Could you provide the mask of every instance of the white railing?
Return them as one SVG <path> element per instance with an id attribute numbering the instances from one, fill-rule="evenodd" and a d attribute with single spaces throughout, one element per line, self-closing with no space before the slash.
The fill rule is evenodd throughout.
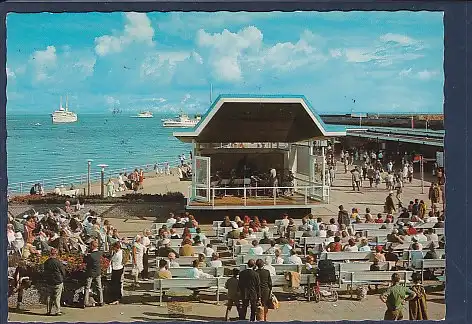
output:
<path id="1" fill-rule="evenodd" d="M 322 202 L 326 202 L 326 200 L 329 196 L 329 187 L 324 187 L 316 183 L 316 185 L 301 186 L 271 187 L 246 186 L 240 187 L 215 187 L 205 188 L 201 186 L 193 185 L 189 186 L 188 191 L 190 197 L 187 201 L 187 205 L 191 205 L 194 202 L 202 202 L 212 206 L 219 205 L 214 201 L 222 197 L 232 196 L 241 199 L 241 206 L 252 206 L 254 200 L 258 201 L 271 199 L 271 205 L 302 205 L 306 206 L 311 205 L 310 201 L 314 200 Z M 199 197 L 204 199 L 200 200 L 192 193 L 203 192 Z M 326 199 L 323 201 L 323 196 Z M 261 205 L 257 203 L 254 205 Z M 277 194 L 274 194 L 276 190 Z"/>
<path id="2" fill-rule="evenodd" d="M 74 186 L 87 184 L 87 172 L 82 174 L 49 178 L 38 180 L 34 180 L 11 183 L 8 184 L 8 190 L 9 194 L 19 194 L 28 193 L 33 184 L 39 183 L 43 186 L 44 190 L 48 190 L 53 189 L 57 186 L 69 187 L 73 184 Z M 122 168 L 105 170 L 105 177 L 116 178 L 119 173 L 131 172 L 135 169 L 142 169 L 146 172 L 153 171 L 155 164 L 148 164 Z M 100 181 L 101 175 L 101 171 L 95 171 L 90 173 L 90 182 L 95 182 Z M 180 165 L 180 161 L 173 161 L 169 163 L 170 168 L 174 168 Z M 157 163 L 158 169 L 164 173 L 165 163 Z"/>

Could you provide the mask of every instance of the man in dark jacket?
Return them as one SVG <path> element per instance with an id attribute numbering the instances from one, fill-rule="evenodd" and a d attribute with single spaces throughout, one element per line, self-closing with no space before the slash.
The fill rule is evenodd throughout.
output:
<path id="1" fill-rule="evenodd" d="M 349 226 L 350 224 L 350 220 L 348 212 L 344 209 L 343 205 L 341 205 L 339 206 L 338 219 L 338 223 L 339 225 L 344 224 L 345 226 Z"/>
<path id="2" fill-rule="evenodd" d="M 47 309 L 47 315 L 51 315 L 53 306 L 57 307 L 56 308 L 56 315 L 62 315 L 61 308 L 61 299 L 63 288 L 63 283 L 65 275 L 65 270 L 64 266 L 61 261 L 57 260 L 58 251 L 53 248 L 50 252 L 50 257 L 44 264 L 44 277 L 47 283 L 49 292 L 48 296 Z"/>
<path id="3" fill-rule="evenodd" d="M 240 273 L 239 278 L 239 289 L 241 294 L 242 304 L 239 320 L 246 320 L 247 309 L 250 303 L 251 308 L 250 317 L 250 321 L 255 321 L 257 308 L 260 297 L 260 279 L 258 273 L 254 269 L 255 265 L 255 261 L 252 259 L 247 262 L 247 268 Z"/>
<path id="4" fill-rule="evenodd" d="M 103 306 L 103 290 L 101 280 L 101 262 L 100 262 L 102 254 L 98 249 L 98 242 L 94 240 L 90 244 L 90 253 L 85 256 L 84 260 L 86 264 L 86 283 L 84 301 L 84 307 L 90 306 L 90 290 L 94 280 L 98 288 L 99 296 L 99 306 Z"/>

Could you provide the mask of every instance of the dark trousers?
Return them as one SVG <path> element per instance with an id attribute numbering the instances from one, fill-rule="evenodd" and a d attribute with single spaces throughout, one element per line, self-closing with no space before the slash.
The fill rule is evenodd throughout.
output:
<path id="1" fill-rule="evenodd" d="M 120 270 L 112 270 L 110 286 L 111 294 L 111 302 L 113 302 L 121 300 L 122 296 L 122 277 L 124 269 L 124 268 Z"/>
<path id="2" fill-rule="evenodd" d="M 143 270 L 141 273 L 142 280 L 143 279 L 148 279 L 149 275 L 149 270 L 148 272 L 149 266 L 149 256 L 148 251 L 145 252 L 143 256 Z"/>
<path id="3" fill-rule="evenodd" d="M 256 317 L 256 313 L 258 304 L 256 299 L 252 300 L 246 299 L 242 301 L 241 312 L 240 310 L 239 319 L 242 320 L 246 320 L 247 310 L 247 309 L 250 304 L 250 321 L 255 321 Z"/>

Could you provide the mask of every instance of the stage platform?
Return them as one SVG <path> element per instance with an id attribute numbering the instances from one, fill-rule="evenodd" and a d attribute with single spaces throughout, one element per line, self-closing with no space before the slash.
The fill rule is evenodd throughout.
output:
<path id="1" fill-rule="evenodd" d="M 236 209 L 240 210 L 253 209 L 288 209 L 304 208 L 302 209 L 310 208 L 315 205 L 319 205 L 321 203 L 315 199 L 307 198 L 299 194 L 295 194 L 292 196 L 279 196 L 275 199 L 267 196 L 247 197 L 245 202 L 243 197 L 230 196 L 216 197 L 208 202 L 190 201 L 187 206 L 187 209 L 192 210 L 223 210 Z"/>

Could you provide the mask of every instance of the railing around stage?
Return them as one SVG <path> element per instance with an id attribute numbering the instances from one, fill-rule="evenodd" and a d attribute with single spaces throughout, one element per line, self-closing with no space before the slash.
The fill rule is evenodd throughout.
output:
<path id="1" fill-rule="evenodd" d="M 261 187 L 257 186 L 223 187 L 215 187 L 203 188 L 200 184 L 199 186 L 193 185 L 189 186 L 189 190 L 187 206 L 194 207 L 254 207 L 275 206 L 296 207 L 317 205 L 321 203 L 329 203 L 329 186 L 323 186 L 319 184 L 313 184 L 309 185 L 297 185 L 285 187 Z"/>

